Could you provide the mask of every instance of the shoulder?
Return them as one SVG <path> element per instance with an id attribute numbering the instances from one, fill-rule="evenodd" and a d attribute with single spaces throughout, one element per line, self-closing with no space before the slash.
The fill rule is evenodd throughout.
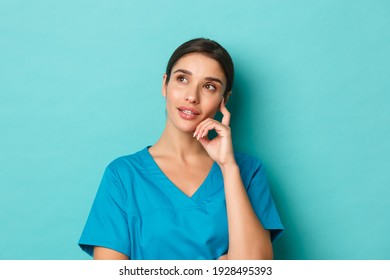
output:
<path id="1" fill-rule="evenodd" d="M 120 196 L 127 197 L 129 190 L 133 188 L 134 182 L 140 178 L 146 177 L 143 175 L 148 165 L 145 161 L 145 153 L 147 153 L 147 147 L 135 153 L 118 157 L 113 160 L 106 166 L 100 186 L 99 188 L 112 194 L 116 194 L 116 196 Z"/>
<path id="2" fill-rule="evenodd" d="M 261 185 L 266 184 L 267 181 L 265 171 L 262 162 L 257 157 L 246 154 L 245 153 L 235 152 L 235 158 L 240 170 L 241 177 L 246 188 L 248 189 L 250 185 L 254 182 L 261 182 Z"/>
<path id="3" fill-rule="evenodd" d="M 148 151 L 147 152 L 147 147 L 143 149 L 132 154 L 121 156 L 116 158 L 109 163 L 106 169 L 107 170 L 115 173 L 119 175 L 124 172 L 127 173 L 132 170 L 138 170 L 143 169 L 146 165 L 147 167 L 146 159 Z"/>
<path id="4" fill-rule="evenodd" d="M 241 170 L 242 169 L 249 169 L 249 170 L 261 168 L 263 165 L 259 158 L 254 157 L 254 156 L 239 152 L 235 152 L 235 158 L 237 163 Z"/>

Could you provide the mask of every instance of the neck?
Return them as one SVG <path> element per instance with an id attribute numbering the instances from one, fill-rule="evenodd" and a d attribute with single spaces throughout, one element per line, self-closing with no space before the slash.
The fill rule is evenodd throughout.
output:
<path id="1" fill-rule="evenodd" d="M 182 160 L 187 161 L 187 159 L 202 156 L 208 156 L 206 151 L 196 138 L 194 138 L 192 132 L 186 132 L 180 131 L 171 127 L 167 125 L 164 130 L 160 138 L 155 145 L 150 148 L 151 153 L 157 156 L 164 156 L 171 157 Z"/>

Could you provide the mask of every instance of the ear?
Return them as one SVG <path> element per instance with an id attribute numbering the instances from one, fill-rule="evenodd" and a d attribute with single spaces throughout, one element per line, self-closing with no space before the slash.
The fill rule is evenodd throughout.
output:
<path id="1" fill-rule="evenodd" d="M 162 88 L 162 94 L 166 99 L 167 91 L 166 93 L 167 89 L 166 91 L 167 86 L 166 82 L 167 76 L 166 74 L 163 75 Z"/>

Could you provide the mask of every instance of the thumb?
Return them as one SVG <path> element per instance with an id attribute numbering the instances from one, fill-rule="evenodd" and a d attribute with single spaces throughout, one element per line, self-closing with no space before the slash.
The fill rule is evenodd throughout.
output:
<path id="1" fill-rule="evenodd" d="M 209 144 L 210 140 L 207 135 L 205 137 L 201 138 L 198 140 L 202 145 L 205 149 L 208 144 Z"/>

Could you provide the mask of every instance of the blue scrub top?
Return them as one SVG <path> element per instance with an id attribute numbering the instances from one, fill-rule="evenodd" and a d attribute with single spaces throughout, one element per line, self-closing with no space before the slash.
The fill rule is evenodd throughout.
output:
<path id="1" fill-rule="evenodd" d="M 190 197 L 185 194 L 169 180 L 156 163 L 146 147 L 137 153 L 119 158 L 110 163 L 106 169 L 79 242 L 80 247 L 92 257 L 94 246 L 100 246 L 112 249 L 127 255 L 130 259 L 169 259 L 173 260 L 198 259 L 217 259 L 228 251 L 228 229 L 223 178 L 218 164 L 214 163 L 206 179 L 195 193 Z M 240 153 L 235 153 L 236 160 L 239 166 L 242 179 L 253 208 L 264 228 L 270 230 L 272 240 L 278 237 L 284 229 L 281 222 L 270 191 L 261 162 L 250 156 Z"/>

